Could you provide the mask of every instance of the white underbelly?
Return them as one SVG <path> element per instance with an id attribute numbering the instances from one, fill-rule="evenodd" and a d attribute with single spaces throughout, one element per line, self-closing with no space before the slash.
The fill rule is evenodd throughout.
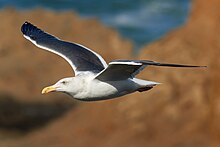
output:
<path id="1" fill-rule="evenodd" d="M 129 80 L 119 81 L 106 82 L 102 82 L 97 80 L 93 81 L 92 81 L 86 85 L 86 90 L 74 96 L 76 98 L 81 100 L 85 100 L 89 101 L 98 100 L 108 99 L 117 97 L 133 92 L 136 88 L 136 84 L 133 82 Z"/>

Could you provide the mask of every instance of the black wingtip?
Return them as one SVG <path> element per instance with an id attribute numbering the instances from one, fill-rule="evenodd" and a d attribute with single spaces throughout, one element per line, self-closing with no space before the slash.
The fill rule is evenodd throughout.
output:
<path id="1" fill-rule="evenodd" d="M 21 31 L 23 34 L 27 34 L 28 31 L 39 30 L 41 30 L 34 25 L 27 21 L 25 21 L 21 27 Z"/>
<path id="2" fill-rule="evenodd" d="M 25 37 L 29 37 L 30 39 L 35 41 L 39 39 L 40 38 L 48 39 L 55 38 L 55 37 L 47 33 L 46 33 L 42 30 L 36 26 L 27 21 L 25 21 L 21 27 L 21 31 Z"/>
<path id="3" fill-rule="evenodd" d="M 161 63 L 159 63 L 155 66 L 160 66 L 173 67 L 179 67 L 192 68 L 205 68 L 208 66 L 203 66 L 191 65 L 177 64 Z"/>
<path id="4" fill-rule="evenodd" d="M 21 27 L 21 32 L 24 34 L 26 34 L 27 30 L 27 27 L 30 23 L 26 21 L 25 20 L 25 24 L 24 22 L 23 25 Z"/>
<path id="5" fill-rule="evenodd" d="M 27 21 L 25 21 L 21 27 L 21 31 L 23 34 L 24 35 L 30 37 L 32 39 L 36 39 L 37 36 L 38 38 L 39 34 L 41 34 L 44 32 L 29 22 Z"/>

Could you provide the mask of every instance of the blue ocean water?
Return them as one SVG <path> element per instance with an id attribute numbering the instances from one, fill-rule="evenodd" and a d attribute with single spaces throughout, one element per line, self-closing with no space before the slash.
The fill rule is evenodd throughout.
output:
<path id="1" fill-rule="evenodd" d="M 37 7 L 41 7 L 52 10 L 57 11 L 73 10 L 80 14 L 82 17 L 89 18 L 93 18 L 93 17 L 98 19 L 108 26 L 117 29 L 122 36 L 129 39 L 133 41 L 136 49 L 137 49 L 146 44 L 159 38 L 171 30 L 175 28 L 184 24 L 188 17 L 190 11 L 191 5 L 191 0 L 105 0 L 107 1 L 101 0 L 0 0 L 0 8 L 3 8 L 7 6 L 14 7 L 21 10 L 25 9 L 32 9 Z"/>

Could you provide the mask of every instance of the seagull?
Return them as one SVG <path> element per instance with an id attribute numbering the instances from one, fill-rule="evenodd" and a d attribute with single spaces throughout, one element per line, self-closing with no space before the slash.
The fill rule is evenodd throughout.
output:
<path id="1" fill-rule="evenodd" d="M 204 66 L 198 66 L 178 64 L 161 63 L 153 61 L 145 60 L 114 60 L 107 64 L 103 58 L 98 54 L 90 49 L 82 45 L 75 43 L 64 41 L 42 30 L 29 22 L 25 22 L 21 27 L 21 31 L 26 39 L 30 41 L 35 45 L 40 48 L 51 52 L 60 56 L 66 60 L 71 66 L 75 74 L 75 77 L 70 77 L 64 78 L 55 83 L 54 85 L 46 87 L 42 90 L 42 94 L 48 93 L 53 91 L 62 92 L 67 94 L 78 100 L 85 101 L 94 101 L 110 99 L 136 92 L 142 92 L 147 91 L 151 89 L 160 83 L 157 82 L 144 80 L 136 78 L 135 77 L 138 73 L 142 71 L 145 67 L 150 66 L 156 66 L 179 67 L 206 67 Z"/>

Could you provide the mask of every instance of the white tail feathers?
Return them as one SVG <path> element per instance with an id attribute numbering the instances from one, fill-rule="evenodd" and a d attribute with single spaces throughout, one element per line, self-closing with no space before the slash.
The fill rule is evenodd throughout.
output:
<path id="1" fill-rule="evenodd" d="M 145 86 L 143 87 L 147 86 L 152 87 L 160 84 L 162 84 L 157 82 L 151 81 L 143 80 L 135 78 L 132 80 L 141 86 Z"/>

